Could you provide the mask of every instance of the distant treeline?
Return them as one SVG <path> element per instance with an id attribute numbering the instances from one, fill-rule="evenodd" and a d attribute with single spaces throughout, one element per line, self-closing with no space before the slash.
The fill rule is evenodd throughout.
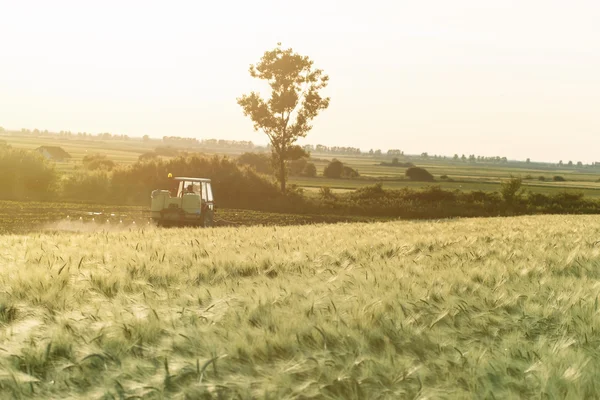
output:
<path id="1" fill-rule="evenodd" d="M 238 141 L 234 140 L 212 139 L 202 139 L 174 136 L 164 136 L 162 140 L 166 144 L 180 146 L 204 147 L 227 148 L 253 149 L 257 146 L 251 141 Z"/>
<path id="2" fill-rule="evenodd" d="M 40 155 L 30 151 L 13 149 L 9 146 L 0 146 L 0 184 L 3 189 L 0 198 L 12 200 L 34 200 L 79 201 L 109 204 L 132 205 L 149 205 L 151 190 L 169 187 L 169 175 L 211 177 L 217 204 L 222 207 L 303 214 L 320 214 L 404 218 L 440 218 L 555 213 L 579 214 L 584 213 L 600 213 L 600 201 L 588 198 L 579 193 L 564 192 L 553 195 L 523 192 L 519 178 L 505 181 L 498 192 L 473 191 L 469 192 L 443 190 L 436 186 L 431 186 L 423 190 L 386 190 L 379 184 L 362 188 L 350 193 L 335 194 L 327 187 L 322 188 L 318 197 L 303 195 L 302 190 L 291 185 L 285 195 L 281 194 L 275 182 L 251 168 L 238 164 L 237 160 L 218 156 L 208 157 L 196 154 L 175 157 L 169 160 L 155 159 L 140 161 L 130 166 L 114 166 L 111 171 L 104 169 L 95 170 L 81 169 L 70 175 L 60 175 L 51 164 Z M 88 162 L 104 162 L 101 158 L 92 157 Z"/>
<path id="3" fill-rule="evenodd" d="M 314 145 L 309 144 L 301 146 L 305 151 L 326 154 L 380 158 L 402 157 L 402 163 L 409 163 L 419 161 L 454 163 L 482 164 L 495 165 L 500 164 L 504 167 L 524 168 L 531 167 L 548 169 L 552 168 L 587 169 L 600 169 L 600 162 L 594 162 L 586 164 L 580 161 L 565 161 L 561 160 L 557 163 L 549 162 L 535 162 L 528 158 L 524 161 L 510 160 L 505 156 L 489 156 L 457 154 L 451 156 L 431 154 L 424 152 L 417 154 L 407 154 L 399 149 L 391 149 L 384 151 L 380 149 L 371 149 L 363 152 L 360 148 L 348 146 L 328 146 L 320 144 Z M 199 150 L 203 148 L 214 148 L 248 150 L 257 150 L 270 152 L 270 145 L 259 145 L 249 141 L 244 141 L 217 139 L 201 139 L 186 137 L 164 135 L 161 140 L 165 145 L 174 146 L 180 149 L 192 149 Z M 0 126 L 0 134 L 7 133 L 17 135 L 47 137 L 73 138 L 91 140 L 118 140 L 122 141 L 137 140 L 150 141 L 150 137 L 146 134 L 141 138 L 131 137 L 124 134 L 117 134 L 106 132 L 97 133 L 62 131 L 58 132 L 36 129 L 31 130 L 24 128 L 18 131 L 7 130 Z"/>

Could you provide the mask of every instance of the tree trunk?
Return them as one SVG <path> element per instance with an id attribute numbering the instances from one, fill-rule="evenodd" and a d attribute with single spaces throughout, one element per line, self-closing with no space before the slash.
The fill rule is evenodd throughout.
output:
<path id="1" fill-rule="evenodd" d="M 280 163 L 279 178 L 280 182 L 280 186 L 282 194 L 285 194 L 286 190 L 286 173 L 285 175 L 286 169 L 285 160 L 281 156 L 279 162 Z"/>

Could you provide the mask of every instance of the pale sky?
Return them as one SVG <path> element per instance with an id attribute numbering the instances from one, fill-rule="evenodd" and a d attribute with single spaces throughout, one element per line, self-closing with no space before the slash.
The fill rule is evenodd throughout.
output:
<path id="1" fill-rule="evenodd" d="M 0 0 L 0 126 L 10 129 L 39 129 L 99 132 L 158 137 L 170 135 L 247 140 L 265 144 L 265 135 L 254 131 L 235 98 L 263 86 L 248 75 L 248 65 L 257 62 L 265 50 L 272 49 L 278 42 L 312 58 L 331 78 L 325 94 L 331 97 L 331 106 L 313 121 L 314 128 L 303 143 L 360 147 L 364 150 L 398 148 L 408 153 L 498 155 L 512 158 L 551 161 L 600 161 L 600 55 L 600 1 L 533 0 L 343 1 L 312 0 L 294 1 L 259 0 L 253 1 L 34 1 Z"/>

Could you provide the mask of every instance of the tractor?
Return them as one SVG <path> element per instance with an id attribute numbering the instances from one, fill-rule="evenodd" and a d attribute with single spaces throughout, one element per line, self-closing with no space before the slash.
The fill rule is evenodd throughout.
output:
<path id="1" fill-rule="evenodd" d="M 213 226 L 213 219 L 215 208 L 211 184 L 211 180 L 205 178 L 173 177 L 169 173 L 169 177 L 172 182 L 170 190 L 154 190 L 151 195 L 151 219 L 159 226 L 197 226 L 208 227 Z"/>

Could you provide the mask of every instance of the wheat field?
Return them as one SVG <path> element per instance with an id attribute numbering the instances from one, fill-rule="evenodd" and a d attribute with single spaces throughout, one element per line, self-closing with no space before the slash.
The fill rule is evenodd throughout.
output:
<path id="1" fill-rule="evenodd" d="M 45 232 L 0 237 L 0 398 L 103 399 L 182 399 L 227 398 L 303 399 L 590 398 L 600 393 L 600 318 L 598 300 L 600 293 L 600 217 L 578 216 L 533 217 L 331 225 L 197 229 L 166 229 L 146 228 L 108 232 Z"/>

